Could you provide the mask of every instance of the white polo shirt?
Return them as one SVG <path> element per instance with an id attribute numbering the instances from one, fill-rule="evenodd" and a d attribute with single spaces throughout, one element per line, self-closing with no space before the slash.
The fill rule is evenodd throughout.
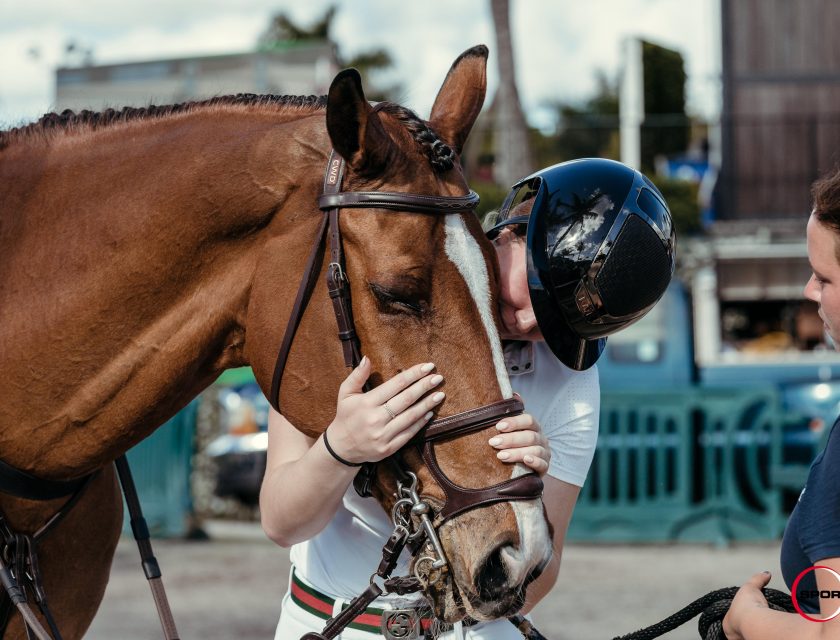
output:
<path id="1" fill-rule="evenodd" d="M 598 374 L 596 365 L 584 371 L 572 370 L 559 361 L 544 342 L 513 342 L 505 345 L 504 355 L 513 390 L 522 397 L 527 412 L 535 417 L 548 440 L 552 454 L 548 474 L 571 484 L 582 487 L 593 459 L 598 433 L 600 402 L 600 392 Z"/>

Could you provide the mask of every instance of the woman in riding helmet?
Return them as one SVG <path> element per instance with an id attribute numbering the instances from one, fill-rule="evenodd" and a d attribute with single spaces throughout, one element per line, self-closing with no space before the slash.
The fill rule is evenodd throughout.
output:
<path id="1" fill-rule="evenodd" d="M 585 159 L 558 164 L 538 172 L 515 184 L 487 232 L 494 245 L 500 268 L 500 330 L 511 387 L 522 396 L 530 413 L 503 420 L 488 440 L 487 452 L 508 463 L 524 463 L 543 477 L 545 510 L 553 528 L 554 556 L 542 573 L 529 587 L 523 613 L 527 613 L 555 584 L 567 527 L 594 453 L 599 419 L 599 390 L 596 364 L 608 336 L 642 317 L 663 294 L 674 271 L 675 239 L 670 213 L 660 192 L 643 174 L 613 160 Z M 357 468 L 346 463 L 376 462 L 397 451 L 427 423 L 424 417 L 442 401 L 445 394 L 433 391 L 443 380 L 431 363 L 417 365 L 368 392 L 362 391 L 373 367 L 365 357 L 340 387 L 335 420 L 328 426 L 329 449 L 321 436 L 314 440 L 302 434 L 279 413 L 271 411 L 267 468 L 260 496 L 262 524 L 268 536 L 281 546 L 291 546 L 293 572 L 275 636 L 276 640 L 296 640 L 306 633 L 321 631 L 326 620 L 325 607 L 336 610 L 364 590 L 393 526 L 377 502 L 359 497 L 352 487 Z M 436 637 L 447 639 L 520 640 L 522 635 L 508 620 L 458 623 Z M 378 600 L 371 606 L 379 609 L 415 607 L 430 615 L 419 593 L 399 600 Z M 399 414 L 419 417 L 403 420 L 405 427 L 383 443 L 375 435 L 382 423 L 399 419 Z M 345 640 L 373 640 L 383 633 L 348 627 L 340 636 Z M 408 561 L 405 553 L 395 575 L 405 574 Z M 299 482 L 304 477 L 323 478 L 319 483 Z"/>

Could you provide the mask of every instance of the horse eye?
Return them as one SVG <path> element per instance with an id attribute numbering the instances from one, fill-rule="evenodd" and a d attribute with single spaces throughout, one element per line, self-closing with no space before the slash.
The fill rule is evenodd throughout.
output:
<path id="1" fill-rule="evenodd" d="M 407 314 L 419 317 L 423 315 L 428 309 L 428 303 L 413 291 L 406 291 L 387 287 L 374 283 L 369 283 L 369 288 L 376 299 L 381 312 L 394 314 L 399 313 Z"/>

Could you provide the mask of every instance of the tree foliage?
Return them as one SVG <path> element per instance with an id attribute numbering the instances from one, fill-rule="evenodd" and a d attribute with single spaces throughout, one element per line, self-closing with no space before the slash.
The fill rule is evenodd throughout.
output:
<path id="1" fill-rule="evenodd" d="M 642 42 L 642 49 L 644 76 L 644 94 L 645 118 L 642 128 L 641 147 L 642 167 L 648 171 L 654 168 L 656 155 L 666 155 L 685 152 L 690 138 L 690 123 L 685 110 L 685 90 L 687 76 L 685 72 L 683 58 L 679 52 L 647 42 Z"/>
<path id="2" fill-rule="evenodd" d="M 554 104 L 557 124 L 553 135 L 546 136 L 536 142 L 536 147 L 539 166 L 545 166 L 571 159 L 585 157 L 603 157 L 617 159 L 619 154 L 618 139 L 618 95 L 616 83 L 611 81 L 603 72 L 598 72 L 596 79 L 596 91 L 593 96 L 580 103 L 567 103 L 559 102 Z"/>
<path id="3" fill-rule="evenodd" d="M 273 15 L 267 29 L 259 36 L 258 45 L 261 49 L 272 49 L 290 42 L 298 42 L 316 40 L 329 40 L 332 23 L 337 11 L 337 6 L 331 5 L 326 10 L 324 14 L 308 27 L 301 26 L 293 21 L 286 12 L 280 12 Z"/>
<path id="4" fill-rule="evenodd" d="M 370 82 L 370 77 L 389 70 L 393 67 L 393 59 L 390 53 L 381 47 L 359 52 L 349 58 L 342 55 L 340 49 L 331 36 L 332 28 L 337 12 L 337 7 L 332 5 L 309 26 L 303 26 L 294 21 L 286 12 L 279 12 L 272 16 L 268 27 L 259 37 L 257 45 L 260 50 L 268 51 L 286 48 L 289 44 L 313 41 L 327 41 L 335 43 L 337 64 L 343 68 L 352 67 L 358 69 L 366 84 L 367 97 L 373 101 L 391 100 L 402 92 L 402 85 L 395 83 L 387 84 L 381 81 Z"/>

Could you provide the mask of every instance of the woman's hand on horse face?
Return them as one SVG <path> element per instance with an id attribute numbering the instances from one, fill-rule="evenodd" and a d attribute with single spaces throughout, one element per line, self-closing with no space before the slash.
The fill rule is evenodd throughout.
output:
<path id="1" fill-rule="evenodd" d="M 517 416 L 506 418 L 495 426 L 500 433 L 490 438 L 489 443 L 494 448 L 499 450 L 496 456 L 501 460 L 508 463 L 521 462 L 542 476 L 548 471 L 551 454 L 546 437 L 542 434 L 540 425 L 531 414 L 522 414 Z"/>
<path id="2" fill-rule="evenodd" d="M 332 447 L 342 458 L 354 463 L 378 461 L 393 454 L 407 443 L 432 417 L 434 408 L 445 398 L 444 392 L 428 393 L 443 382 L 443 377 L 432 373 L 435 367 L 433 363 L 418 364 L 396 375 L 369 392 L 363 392 L 363 387 L 371 372 L 371 361 L 366 356 L 341 385 L 339 390 L 336 417 L 329 427 L 329 440 Z"/>

